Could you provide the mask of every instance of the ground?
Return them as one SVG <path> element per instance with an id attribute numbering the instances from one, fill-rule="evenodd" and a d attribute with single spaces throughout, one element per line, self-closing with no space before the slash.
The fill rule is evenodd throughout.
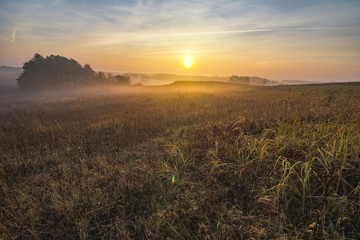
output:
<path id="1" fill-rule="evenodd" d="M 79 94 L 70 94 L 65 97 L 48 93 L 37 97 L 29 95 L 24 99 L 3 98 L 0 107 L 0 182 L 0 239 L 302 239 L 360 239 L 360 165 L 359 158 L 360 126 L 360 84 L 259 87 L 229 84 L 194 83 L 188 84 L 184 82 L 163 87 L 114 88 L 104 91 L 83 91 Z"/>

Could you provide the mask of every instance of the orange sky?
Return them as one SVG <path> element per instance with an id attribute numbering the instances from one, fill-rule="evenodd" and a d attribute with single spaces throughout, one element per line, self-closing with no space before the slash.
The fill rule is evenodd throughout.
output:
<path id="1" fill-rule="evenodd" d="M 175 0 L 121 1 L 66 1 L 10 1 L 1 3 L 3 7 L 0 11 L 0 65 L 20 66 L 37 52 L 45 56 L 52 54 L 73 58 L 82 64 L 88 63 L 96 70 L 123 72 L 176 73 L 210 75 L 247 75 L 264 77 L 276 80 L 292 79 L 322 81 L 351 81 L 360 80 L 360 2 L 355 0 L 283 1 L 278 0 L 260 1 L 179 1 Z M 193 66 L 188 72 L 181 63 L 184 56 L 191 56 L 194 60 Z"/>

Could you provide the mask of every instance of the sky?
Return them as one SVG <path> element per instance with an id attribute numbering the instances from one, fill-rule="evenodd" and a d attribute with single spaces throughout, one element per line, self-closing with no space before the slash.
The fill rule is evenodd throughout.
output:
<path id="1" fill-rule="evenodd" d="M 276 80 L 285 80 L 289 79 L 319 81 L 360 81 L 360 0 L 218 0 L 214 1 L 198 0 L 124 0 L 120 1 L 110 0 L 25 0 L 0 0 L 0 65 L 21 66 L 36 53 L 46 56 L 53 54 L 75 59 L 81 64 L 87 63 L 98 71 L 160 73 L 215 75 L 223 76 L 238 75 L 258 76 Z M 193 66 L 186 70 L 181 63 L 184 57 L 193 57 Z"/>

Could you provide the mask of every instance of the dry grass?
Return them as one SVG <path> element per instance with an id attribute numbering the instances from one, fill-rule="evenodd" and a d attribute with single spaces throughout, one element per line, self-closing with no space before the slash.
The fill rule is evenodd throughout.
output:
<path id="1" fill-rule="evenodd" d="M 0 239 L 260 239 L 360 239 L 360 165 L 359 158 L 360 126 L 360 85 L 338 85 L 258 88 L 237 89 L 232 87 L 205 89 L 203 85 L 191 90 L 187 86 L 185 91 L 175 87 L 140 90 L 102 95 L 54 100 L 41 99 L 6 101 L 0 107 Z"/>

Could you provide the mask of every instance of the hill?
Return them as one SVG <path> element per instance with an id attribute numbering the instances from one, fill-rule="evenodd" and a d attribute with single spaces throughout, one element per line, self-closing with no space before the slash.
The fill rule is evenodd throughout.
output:
<path id="1" fill-rule="evenodd" d="M 177 81 L 167 85 L 165 86 L 207 86 L 205 87 L 214 86 L 237 86 L 238 84 L 226 82 L 212 81 Z"/>
<path id="2" fill-rule="evenodd" d="M 250 83 L 248 84 L 252 85 L 273 86 L 277 85 L 280 83 L 277 81 L 268 79 L 255 76 L 250 76 L 252 77 L 248 77 L 250 78 Z"/>
<path id="3" fill-rule="evenodd" d="M 180 81 L 209 81 L 226 82 L 228 81 L 228 77 L 220 76 L 213 76 L 191 75 L 172 74 L 162 73 L 151 74 L 145 73 L 124 73 L 123 75 L 129 76 L 134 84 L 139 83 L 143 84 L 144 85 L 165 85 Z"/>
<path id="4" fill-rule="evenodd" d="M 215 76 L 193 75 L 170 74 L 156 73 L 158 74 L 136 73 L 124 73 L 123 75 L 129 76 L 133 83 L 140 83 L 144 85 L 165 85 L 170 84 L 176 82 L 190 81 L 203 82 L 226 82 L 237 83 L 230 80 L 231 76 Z M 268 79 L 255 76 L 249 76 L 249 85 L 259 85 L 272 86 L 280 84 L 278 81 Z"/>
<path id="5" fill-rule="evenodd" d="M 316 84 L 321 83 L 319 82 L 313 81 L 297 80 L 283 80 L 278 84 L 283 85 L 301 85 Z"/>
<path id="6" fill-rule="evenodd" d="M 168 91 L 173 91 L 175 90 L 181 92 L 203 92 L 212 93 L 229 92 L 233 92 L 233 91 L 237 92 L 246 90 L 247 91 L 259 87 L 257 86 L 250 85 L 246 84 L 240 84 L 227 82 L 211 81 L 176 81 L 176 82 L 169 84 L 160 86 L 157 88 Z"/>

